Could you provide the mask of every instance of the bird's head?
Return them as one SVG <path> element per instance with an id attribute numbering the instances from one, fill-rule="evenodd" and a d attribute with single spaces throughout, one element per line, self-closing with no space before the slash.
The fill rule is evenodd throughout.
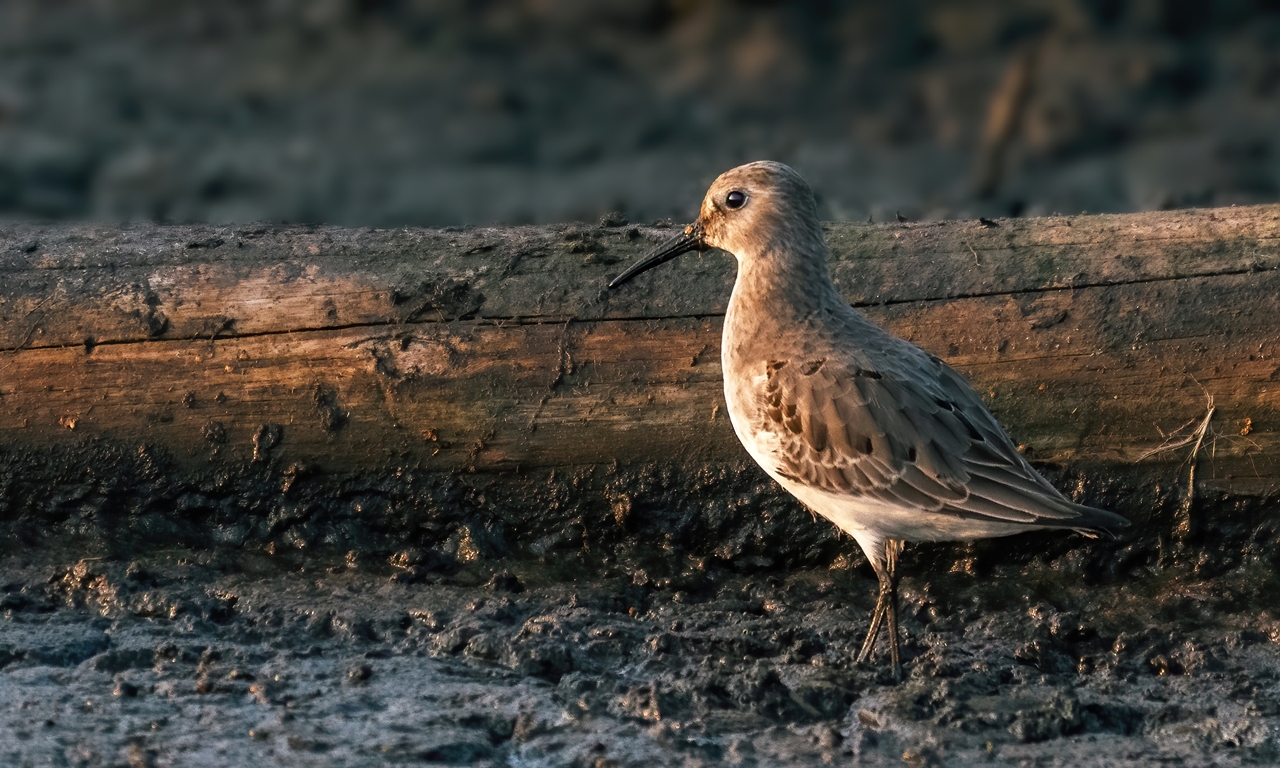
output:
<path id="1" fill-rule="evenodd" d="M 812 192 L 804 180 L 790 167 L 774 161 L 759 161 L 736 167 L 720 175 L 712 184 L 703 201 L 698 219 L 675 237 L 662 244 L 609 283 L 610 287 L 616 287 L 637 275 L 688 251 L 718 248 L 735 256 L 741 262 L 768 254 L 807 253 L 824 253 L 821 229 Z"/>

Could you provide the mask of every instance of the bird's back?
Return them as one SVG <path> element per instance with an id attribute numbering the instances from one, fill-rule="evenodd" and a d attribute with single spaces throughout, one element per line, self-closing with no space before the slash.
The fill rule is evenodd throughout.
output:
<path id="1" fill-rule="evenodd" d="M 770 308 L 768 291 L 750 291 L 752 305 L 746 308 L 736 285 L 725 327 L 722 353 L 729 414 L 741 441 L 760 465 L 810 508 L 828 518 L 867 545 L 889 538 L 911 541 L 985 538 L 1047 527 L 1075 529 L 1087 533 L 1110 533 L 1129 524 L 1123 517 L 1069 501 L 1029 465 L 965 380 L 941 360 L 876 326 L 842 300 L 822 302 L 814 311 L 800 315 Z"/>

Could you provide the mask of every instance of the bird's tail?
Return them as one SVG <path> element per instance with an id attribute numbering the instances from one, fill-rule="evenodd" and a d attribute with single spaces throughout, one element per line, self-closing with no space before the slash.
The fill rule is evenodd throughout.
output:
<path id="1" fill-rule="evenodd" d="M 1131 524 L 1129 520 L 1116 513 L 1093 507 L 1071 503 L 1072 508 L 1079 512 L 1080 518 L 1062 522 L 1064 527 L 1069 527 L 1084 535 L 1092 537 L 1103 535 L 1113 538 L 1117 538 L 1123 530 L 1129 528 Z"/>

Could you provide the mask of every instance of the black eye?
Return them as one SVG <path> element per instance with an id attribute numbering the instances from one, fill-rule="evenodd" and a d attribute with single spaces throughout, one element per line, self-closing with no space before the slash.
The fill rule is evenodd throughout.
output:
<path id="1" fill-rule="evenodd" d="M 726 206 L 731 209 L 738 209 L 745 205 L 747 198 L 746 194 L 737 190 L 729 192 L 725 199 Z"/>

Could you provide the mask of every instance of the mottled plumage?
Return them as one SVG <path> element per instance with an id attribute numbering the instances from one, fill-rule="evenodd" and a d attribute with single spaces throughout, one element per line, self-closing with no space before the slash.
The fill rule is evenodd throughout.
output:
<path id="1" fill-rule="evenodd" d="M 1091 535 L 1128 526 L 1124 517 L 1069 501 L 1030 466 L 966 382 L 944 362 L 871 323 L 840 297 L 827 268 L 827 252 L 811 191 L 797 173 L 780 163 L 756 162 L 730 170 L 714 181 L 704 200 L 698 221 L 610 283 L 614 286 L 685 251 L 708 246 L 723 249 L 738 258 L 738 272 L 723 331 L 722 358 L 728 409 L 737 436 L 762 468 L 804 504 L 856 538 L 881 579 L 881 593 L 859 661 L 870 655 L 881 620 L 888 618 L 894 673 L 900 675 L 896 621 L 896 557 L 904 541 L 972 540 L 1047 528 L 1065 528 Z"/>

